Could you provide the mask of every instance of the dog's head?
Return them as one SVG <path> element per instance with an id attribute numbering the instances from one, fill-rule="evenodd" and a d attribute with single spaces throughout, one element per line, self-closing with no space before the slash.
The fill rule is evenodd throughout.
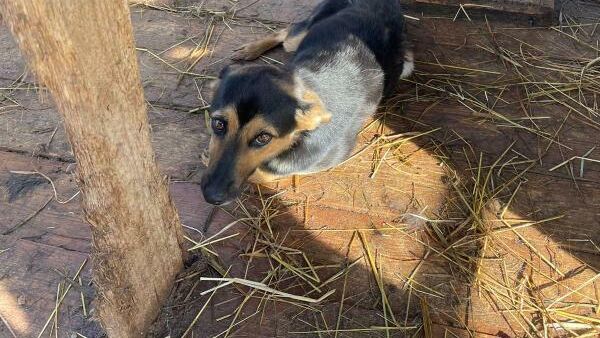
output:
<path id="1" fill-rule="evenodd" d="M 233 65 L 224 69 L 213 86 L 215 90 L 210 115 L 211 140 L 209 147 L 209 165 L 201 183 L 203 193 L 206 201 L 212 204 L 226 204 L 237 197 L 243 184 L 261 165 L 292 147 L 302 133 L 317 128 L 320 124 L 328 122 L 331 116 L 325 109 L 317 94 L 306 87 L 288 71 L 282 70 L 273 66 L 237 66 Z"/>

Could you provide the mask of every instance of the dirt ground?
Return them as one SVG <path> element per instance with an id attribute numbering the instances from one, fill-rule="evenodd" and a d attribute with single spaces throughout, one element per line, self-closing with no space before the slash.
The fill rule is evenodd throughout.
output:
<path id="1" fill-rule="evenodd" d="M 600 333 L 600 246 L 600 112 L 597 99 L 600 94 L 600 5 L 592 1 L 564 1 L 558 26 L 540 27 L 530 20 L 499 15 L 482 16 L 468 9 L 442 14 L 409 10 L 406 27 L 418 61 L 415 75 L 404 82 L 398 95 L 383 105 L 378 116 L 360 133 L 355 156 L 338 168 L 315 175 L 287 179 L 268 186 L 250 186 L 238 204 L 224 209 L 205 204 L 198 184 L 203 171 L 208 134 L 203 117 L 211 95 L 206 84 L 228 63 L 232 50 L 308 14 L 318 0 L 159 0 L 131 6 L 131 12 L 157 161 L 171 181 L 171 191 L 197 259 L 182 274 L 149 336 L 154 337 L 363 337 L 539 337 L 596 336 Z M 95 320 L 90 255 L 90 231 L 84 220 L 74 176 L 76 165 L 58 114 L 48 94 L 36 85 L 5 26 L 0 24 L 0 322 L 0 337 L 103 337 L 103 331 Z M 256 62 L 283 64 L 289 56 L 276 49 Z"/>

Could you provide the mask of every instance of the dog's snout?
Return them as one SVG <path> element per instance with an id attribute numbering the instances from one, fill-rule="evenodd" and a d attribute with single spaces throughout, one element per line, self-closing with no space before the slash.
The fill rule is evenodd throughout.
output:
<path id="1" fill-rule="evenodd" d="M 216 205 L 221 205 L 225 204 L 229 202 L 234 198 L 232 191 L 234 181 L 229 181 L 225 182 L 212 180 L 211 177 L 205 177 L 203 180 L 201 185 L 203 194 L 205 201 L 211 204 Z"/>

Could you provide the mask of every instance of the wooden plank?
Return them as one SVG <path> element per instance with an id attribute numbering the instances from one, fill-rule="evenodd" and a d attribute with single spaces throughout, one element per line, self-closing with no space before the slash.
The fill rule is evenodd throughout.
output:
<path id="1" fill-rule="evenodd" d="M 14 184 L 15 176 L 9 171 L 26 172 L 37 170 L 52 179 L 60 200 L 66 200 L 78 191 L 72 175 L 73 164 L 34 158 L 21 154 L 0 151 L 0 234 L 0 277 L 0 313 L 19 336 L 28 337 L 37 335 L 54 308 L 56 289 L 60 282 L 65 282 L 60 273 L 73 274 L 89 253 L 91 240 L 89 225 L 84 221 L 79 197 L 63 204 L 53 200 L 43 208 L 49 198 L 54 196 L 51 185 L 43 179 L 9 197 L 9 185 Z M 231 218 L 224 212 L 211 213 L 213 206 L 203 202 L 200 186 L 190 183 L 171 183 L 171 192 L 178 209 L 183 225 L 200 230 L 188 230 L 188 235 L 199 240 L 203 228 L 210 229 L 213 235 L 225 224 L 231 222 Z M 60 309 L 58 320 L 60 328 L 59 336 L 67 337 L 77 332 L 89 337 L 100 337 L 102 332 L 96 323 L 83 316 L 80 301 L 79 289 L 72 289 Z M 91 278 L 88 264 L 82 275 L 87 311 L 92 311 L 93 290 L 89 285 Z M 0 336 L 11 334 L 0 323 Z M 15 225 L 23 224 L 9 233 L 3 234 Z M 231 251 L 231 256 L 235 257 L 237 249 Z"/>
<path id="2" fill-rule="evenodd" d="M 78 191 L 74 175 L 75 165 L 57 161 L 40 159 L 21 154 L 0 151 L 0 207 L 3 211 L 0 226 L 0 235 L 12 229 L 7 235 L 18 238 L 24 238 L 48 245 L 61 246 L 68 250 L 89 253 L 89 245 L 90 235 L 89 228 L 82 217 L 79 195 L 71 199 Z M 200 187 L 196 184 L 172 182 L 170 187 L 179 210 L 182 223 L 195 228 L 204 228 L 208 216 L 213 207 L 203 202 Z M 47 180 L 39 175 L 31 175 L 13 174 L 10 172 L 40 172 L 52 180 L 60 203 L 55 200 L 52 187 Z M 16 228 L 14 228 L 25 220 L 29 221 Z M 51 197 L 52 199 L 44 208 L 40 210 Z M 32 180 L 19 183 L 19 180 L 26 179 Z"/>
<path id="3" fill-rule="evenodd" d="M 199 98 L 208 99 L 210 95 L 204 87 L 205 81 L 185 76 L 180 83 L 174 70 L 147 52 L 140 51 L 142 74 L 146 84 L 146 95 L 153 105 L 165 107 L 152 109 L 150 115 L 155 126 L 154 144 L 161 167 L 167 174 L 182 180 L 202 167 L 198 157 L 206 145 L 208 137 L 200 117 L 187 116 L 186 112 L 204 104 Z M 51 102 L 47 98 L 40 102 L 34 90 L 25 83 L 17 90 L 10 94 L 11 98 L 23 105 L 9 110 L 0 115 L 0 124 L 7 133 L 0 133 L 0 147 L 68 159 L 72 159 L 69 146 L 62 127 Z M 133 17 L 138 46 L 157 54 L 178 43 L 184 43 L 160 55 L 170 64 L 183 68 L 196 60 L 189 56 L 197 46 L 193 40 L 183 41 L 188 38 L 196 36 L 200 39 L 207 28 L 201 25 L 198 20 L 191 20 L 182 15 L 147 9 L 134 9 Z M 468 38 L 471 43 L 485 42 L 485 35 L 473 34 L 478 28 L 463 22 L 423 21 L 418 24 L 411 23 L 410 32 L 416 42 L 420 61 L 435 62 L 435 58 L 424 50 L 435 46 L 436 57 L 443 60 L 442 56 L 453 62 L 466 65 L 493 60 L 495 56 L 465 47 L 455 52 L 446 47 L 450 44 L 461 45 Z M 257 39 L 268 32 L 265 28 L 255 23 L 253 28 L 229 24 L 234 30 L 219 22 L 214 28 L 208 54 L 199 59 L 192 71 L 214 75 L 229 61 L 229 56 L 233 50 L 244 43 Z M 537 32 L 529 37 L 539 40 L 537 44 L 553 44 L 552 52 L 569 53 L 568 49 L 553 41 L 557 40 L 552 32 Z M 580 155 L 595 145 L 582 132 L 582 125 L 576 130 L 569 128 L 563 131 L 563 136 L 573 140 L 567 133 L 576 133 L 580 135 L 573 143 L 581 142 Z M 455 117 L 446 112 L 440 116 L 447 116 L 447 121 L 463 119 L 464 108 L 451 109 Z M 14 58 L 14 47 L 6 36 L 2 35 L 7 54 Z M 288 56 L 279 49 L 267 55 L 285 62 Z M 487 63 L 486 69 L 503 72 L 503 65 L 497 61 L 494 65 Z M 19 65 L 6 67 L 12 77 L 23 71 Z M 526 32 L 510 31 L 519 38 L 526 38 Z M 552 123 L 558 123 L 562 115 L 558 114 Z M 8 86 L 12 81 L 3 81 L 1 86 Z M 439 122 L 446 124 L 444 120 L 437 119 L 432 125 Z M 418 105 L 410 108 L 418 109 Z"/>
<path id="4" fill-rule="evenodd" d="M 0 254 L 2 261 L 0 265 L 0 313 L 14 332 L 20 337 L 36 337 L 41 331 L 55 309 L 57 290 L 60 284 L 63 290 L 70 285 L 68 278 L 72 278 L 80 267 L 88 258 L 87 254 L 46 245 L 25 240 L 18 240 L 6 248 L 6 243 L 0 239 L 0 245 L 7 249 Z M 81 293 L 83 293 L 87 308 L 89 312 L 94 295 L 93 289 L 89 285 L 91 280 L 90 271 L 90 265 L 86 265 L 81 274 L 83 288 L 76 285 L 67 294 L 59 308 L 58 317 L 60 322 L 58 336 L 67 337 L 75 331 L 90 337 L 98 336 L 99 328 L 85 317 L 82 312 Z M 46 331 L 47 336 L 50 332 L 50 328 L 54 322 L 53 317 Z"/>
<path id="5" fill-rule="evenodd" d="M 398 173 L 395 179 L 390 171 L 375 179 L 377 188 L 370 187 L 371 180 L 367 179 L 371 158 L 364 156 L 358 161 L 333 172 L 302 178 L 298 190 L 289 183 L 281 183 L 279 190 L 289 190 L 278 198 L 277 207 L 289 216 L 274 223 L 278 238 L 286 238 L 285 245 L 302 247 L 314 262 L 339 263 L 345 260 L 345 250 L 353 229 L 369 227 L 375 228 L 403 213 L 410 196 L 408 187 L 416 183 L 419 198 L 435 207 L 435 197 L 444 198 L 443 191 L 428 187 L 426 169 L 437 163 L 429 152 L 431 144 L 427 138 L 417 138 L 400 152 L 408 154 L 421 147 L 424 154 L 418 153 L 397 168 L 424 175 L 411 178 L 407 173 Z M 519 217 L 538 219 L 564 214 L 562 219 L 538 226 L 524 232 L 540 251 L 550 252 L 564 270 L 574 269 L 583 262 L 598 269 L 597 256 L 591 243 L 574 246 L 572 239 L 590 239 L 598 243 L 598 164 L 586 163 L 586 174 L 575 185 L 565 170 L 547 171 L 553 166 L 574 155 L 581 155 L 600 142 L 596 132 L 578 120 L 571 120 L 559 134 L 561 142 L 573 148 L 560 150 L 555 144 L 542 164 L 531 169 L 511 211 Z M 426 109 L 432 104 L 423 100 L 404 104 L 403 115 L 387 126 L 394 132 L 425 131 L 440 127 L 439 140 L 446 140 L 455 130 L 473 145 L 477 153 L 484 152 L 487 164 L 516 139 L 515 150 L 533 158 L 540 141 L 526 132 L 499 127 L 487 118 L 474 114 L 458 102 L 442 101 L 437 107 Z M 487 28 L 476 22 L 423 19 L 418 22 L 409 21 L 409 34 L 416 46 L 418 61 L 484 69 L 498 72 L 501 79 L 508 75 L 507 69 L 497 57 L 471 46 L 490 43 Z M 200 20 L 170 13 L 163 19 L 161 12 L 145 9 L 136 13 L 138 41 L 148 41 L 156 35 L 157 44 L 140 45 L 157 53 L 191 36 L 202 34 L 204 27 L 196 26 Z M 77 224 L 84 225 L 73 201 L 65 206 L 50 204 L 46 210 L 28 223 L 31 227 L 18 234 L 40 243 L 84 251 L 88 249 L 78 241 L 70 242 L 69 233 Z M 153 103 L 172 106 L 166 110 L 189 109 L 200 100 L 194 82 L 185 77 L 179 87 L 175 86 L 177 75 L 162 62 L 144 52 L 140 52 L 147 74 L 153 74 L 148 85 Z M 368 239 L 381 255 L 388 289 L 404 285 L 392 269 L 403 275 L 417 264 L 423 252 L 412 239 L 373 230 Z M 238 18 L 237 23 L 256 27 L 233 25 L 231 30 L 219 23 L 215 28 L 208 55 L 200 59 L 193 71 L 215 74 L 229 61 L 228 56 L 237 46 L 266 34 L 267 30 L 252 20 Z M 232 220 L 224 211 L 216 211 L 210 221 L 200 216 L 213 208 L 203 203 L 198 185 L 183 182 L 171 184 L 171 190 L 184 224 L 214 234 Z M 517 30 L 514 25 L 489 21 L 497 39 L 512 37 L 544 48 L 544 52 L 558 58 L 576 54 L 587 57 L 594 52 L 582 50 L 556 32 L 540 30 Z M 247 260 L 248 226 L 238 224 L 223 235 L 240 234 L 212 247 L 237 276 L 243 276 Z M 165 157 L 158 159 L 167 166 L 182 167 L 170 157 L 168 145 L 184 140 L 191 134 L 180 129 L 202 122 L 201 117 L 176 122 L 181 115 L 157 110 L 155 127 L 165 131 Z M 482 300 L 475 300 L 471 310 L 481 315 L 470 317 L 469 324 L 483 334 L 512 333 L 498 315 Z M 9 211 L 11 224 L 25 218 L 51 194 L 50 188 L 45 183 L 12 204 L 0 204 L 0 209 Z M 231 307 L 220 305 L 206 313 L 212 313 L 201 320 L 195 335 L 207 332 L 221 333 L 228 322 L 214 320 L 231 312 Z M 553 133 L 565 116 L 565 111 L 547 108 L 533 112 L 550 119 L 537 121 L 545 131 Z M 422 271 L 430 285 L 465 285 L 448 278 L 442 279 L 438 261 L 425 265 Z M 358 300 L 372 274 L 365 262 L 361 262 L 350 279 Z M 448 144 L 456 159 L 452 164 L 467 180 L 475 175 L 466 162 L 460 161 L 463 144 L 457 140 Z M 190 59 L 177 56 L 195 49 L 196 43 L 190 40 L 183 43 L 180 51 L 162 54 L 169 62 L 180 66 L 189 64 Z M 266 332 L 286 334 L 289 327 L 282 307 L 277 307 L 281 314 L 272 317 L 275 322 L 263 323 Z M 63 178 L 65 169 L 55 174 L 52 167 L 43 167 L 58 184 L 59 194 L 62 198 L 71 196 L 73 185 Z M 282 22 L 301 12 L 291 6 L 279 5 L 281 13 L 273 12 L 255 18 Z M 194 145 L 177 159 L 201 166 L 196 153 L 203 145 Z M 231 300 L 240 295 L 234 288 L 218 294 L 216 303 L 238 304 Z M 432 74 L 449 73 L 452 69 L 419 63 L 416 70 Z M 268 267 L 257 259 L 251 266 L 249 278 L 261 278 Z M 368 195 L 354 204 L 345 191 L 353 189 Z M 19 155 L 23 165 L 8 167 L 31 171 L 31 157 Z M 62 237 L 35 236 L 48 232 L 48 224 L 65 223 L 64 229 L 52 229 L 51 233 Z M 502 111 L 510 118 L 523 119 L 523 112 L 513 108 Z M 443 298 L 437 308 L 458 307 L 463 304 Z M 507 236 L 502 239 L 509 245 L 524 249 L 518 238 Z M 261 323 L 250 320 L 243 332 L 257 332 Z M 399 309 L 404 304 L 402 291 L 396 291 L 394 306 Z M 362 254 L 361 247 L 353 243 L 350 255 L 355 258 Z M 267 55 L 283 61 L 286 56 L 279 50 Z M 21 111 L 19 115 L 10 115 L 13 121 L 26 116 L 32 111 Z M 30 139 L 42 144 L 49 136 L 47 131 L 42 137 Z M 241 17 L 255 9 L 251 6 L 235 15 Z M 196 290 L 205 290 L 214 284 L 200 283 Z M 405 87 L 406 94 L 415 97 L 414 87 Z M 374 311 L 360 308 L 359 316 L 366 316 Z M 188 234 L 199 241 L 202 236 L 194 230 Z M 465 79 L 485 80 L 467 72 Z M 193 297 L 194 304 L 202 304 L 206 298 Z M 435 289 L 447 295 L 453 294 L 454 290 Z M 519 267 L 523 261 L 508 261 L 512 266 Z M 151 33 L 144 33 L 144 25 L 152 25 Z M 566 282 L 576 284 L 589 275 Z M 188 313 L 195 314 L 199 307 L 190 307 Z M 390 192 L 387 199 L 376 191 Z M 478 295 L 463 293 L 464 299 Z M 308 329 L 296 323 L 298 331 Z M 340 298 L 330 300 L 336 307 Z M 190 170 L 172 169 L 181 174 Z M 202 95 L 207 95 L 206 89 L 199 88 Z M 524 257 L 532 254 L 522 249 Z M 517 97 L 512 94 L 506 97 L 513 100 Z M 536 267 L 545 263 L 534 261 Z M 501 40 L 503 46 L 509 46 L 505 40 Z M 335 284 L 339 292 L 343 285 Z M 163 23 L 168 29 L 159 30 Z M 592 253 L 579 252 L 582 248 Z M 270 2 L 262 0 L 264 7 Z M 391 189 L 402 187 L 400 192 Z M 199 173 L 191 179 L 198 180 Z M 219 1 L 215 4 L 231 4 Z M 420 90 L 419 98 L 425 98 Z"/>
<path id="6" fill-rule="evenodd" d="M 0 124 L 5 131 L 0 134 L 0 148 L 60 159 L 71 162 L 75 161 L 61 121 L 53 105 L 37 106 L 38 100 L 34 91 L 26 94 L 15 96 L 21 104 L 27 105 L 27 109 L 19 108 L 0 114 Z M 185 179 L 197 171 L 202 166 L 200 157 L 207 145 L 209 139 L 208 132 L 205 127 L 203 115 L 158 108 L 150 108 L 149 115 L 152 131 L 152 142 L 160 168 L 165 174 L 178 179 Z M 28 106 L 27 102 L 33 103 Z"/>
<path id="7" fill-rule="evenodd" d="M 0 70 L 0 79 L 7 80 L 15 80 L 25 72 L 25 64 L 21 57 L 20 53 L 6 26 L 5 26 L 0 19 L 0 62 L 2 66 Z"/>
<path id="8" fill-rule="evenodd" d="M 483 14 L 497 14 L 496 18 L 507 21 L 515 21 L 515 15 L 523 17 L 533 17 L 538 19 L 538 23 L 548 24 L 553 22 L 555 15 L 555 0 L 474 0 L 467 3 L 459 0 L 400 0 L 410 15 L 425 13 L 427 17 L 443 13 L 447 15 L 454 15 L 462 4 L 467 12 L 473 14 L 474 18 L 483 18 Z M 305 18 L 322 0 L 291 1 L 271 0 L 241 0 L 233 2 L 216 0 L 208 0 L 200 2 L 193 0 L 188 0 L 169 3 L 170 6 L 179 7 L 194 7 L 211 12 L 224 13 L 239 18 L 260 20 L 266 22 L 288 23 L 297 22 Z M 522 23 L 528 23 L 524 19 Z"/>
<path id="9" fill-rule="evenodd" d="M 493 10 L 513 13 L 545 16 L 553 13 L 555 4 L 555 0 L 477 0 L 471 1 L 465 6 L 464 2 L 459 0 L 412 0 L 416 4 L 432 4 L 436 5 L 457 7 L 463 4 L 467 9 L 480 7 Z"/>
<path id="10" fill-rule="evenodd" d="M 177 1 L 178 6 L 184 7 L 193 6 L 202 9 L 214 12 L 228 13 L 236 18 L 241 18 L 258 20 L 268 22 L 273 22 L 286 24 L 299 21 L 307 17 L 314 8 L 322 1 L 318 0 L 289 1 L 273 0 L 262 0 L 258 1 L 254 0 L 223 1 L 221 0 L 204 0 L 200 1 L 194 0 Z"/>
<path id="11" fill-rule="evenodd" d="M 317 205 L 309 206 L 309 216 L 305 224 L 306 210 L 302 207 L 287 206 L 295 195 L 290 191 L 277 208 L 287 217 L 276 221 L 283 226 L 276 228 L 282 238 L 287 234 L 286 245 L 301 248 L 315 264 L 322 263 L 342 263 L 345 259 L 344 252 L 352 234 L 352 229 L 367 227 L 378 228 L 381 221 L 367 214 L 359 214 L 330 207 Z M 422 252 L 412 242 L 410 237 L 389 236 L 385 231 L 367 233 L 367 239 L 374 250 L 385 252 L 380 258 L 385 268 L 390 289 L 394 284 L 394 276 L 398 274 L 406 276 L 417 263 Z M 200 189 L 197 185 L 186 183 L 175 183 L 170 187 L 184 224 L 200 229 L 206 225 L 207 219 L 199 216 L 208 214 L 211 207 L 202 202 Z M 561 194 L 541 191 L 537 193 L 552 198 L 544 200 L 535 195 L 530 196 L 533 201 L 540 201 L 530 209 L 535 210 L 540 205 L 562 205 L 570 217 L 577 217 L 565 223 L 551 223 L 538 228 L 544 232 L 548 229 L 556 236 L 558 228 L 570 224 L 586 223 L 594 217 L 594 203 L 587 208 L 569 209 L 573 199 L 565 194 L 559 203 L 551 199 Z M 239 242 L 234 240 L 222 242 L 214 246 L 226 266 L 233 265 L 235 275 L 243 274 L 245 262 L 239 258 L 239 254 L 244 252 L 247 241 Z M 365 292 L 370 274 L 369 267 L 361 263 L 351 277 L 352 289 L 348 296 Z M 11 154 L 13 161 L 4 156 L 2 163 L 10 163 L 7 167 L 23 170 L 31 169 L 31 159 L 25 156 Z M 230 221 L 225 213 L 217 212 L 208 224 L 208 235 L 215 233 Z M 201 322 L 203 329 L 218 333 L 223 330 L 222 325 L 211 321 L 210 316 Z M 552 186 L 557 192 L 569 190 L 567 181 L 564 185 L 551 185 L 546 182 L 531 181 L 531 187 L 545 187 Z M 361 257 L 363 250 L 359 242 L 352 245 L 349 257 Z M 405 304 L 402 300 L 403 295 L 396 290 L 394 305 L 396 310 L 401 311 Z M 480 325 L 484 320 L 489 323 L 493 312 L 486 311 L 480 314 L 474 325 Z M 286 318 L 282 313 L 272 318 L 281 324 L 280 330 L 292 329 L 285 322 Z M 252 278 L 260 278 L 262 272 L 265 267 L 257 262 L 252 271 Z M 223 236 L 240 232 L 239 238 L 244 238 L 245 228 L 240 225 L 223 234 Z M 298 192 L 310 194 L 320 189 L 301 184 Z M 433 275 L 440 268 L 429 264 L 422 267 L 423 271 Z M 222 294 L 219 299 L 224 302 L 235 295 L 235 289 Z M 64 224 L 69 218 L 59 217 L 54 221 L 42 214 L 41 219 Z M 64 181 L 55 176 L 54 178 L 62 194 L 65 190 Z M 270 322 L 257 332 L 271 332 L 274 324 Z M 216 317 L 226 314 L 228 310 L 219 306 Z M 428 281 L 437 286 L 442 280 L 432 277 Z M 41 161 L 47 171 L 51 167 L 52 161 Z M 250 333 L 259 329 L 251 324 L 247 329 Z M 531 235 L 527 238 L 539 238 L 543 246 L 543 236 Z M 480 332 L 490 332 L 491 328 L 482 326 Z M 590 188 L 582 193 L 589 196 L 594 189 Z M 525 214 L 530 214 L 529 209 L 519 209 Z M 51 308 L 52 297 L 45 300 Z M 494 322 L 494 329 L 498 329 L 499 322 Z M 301 326 L 293 330 L 307 330 Z M 73 209 L 72 213 L 79 214 L 79 210 Z M 10 205 L 3 210 L 9 210 L 14 206 Z M 194 231 L 189 236 L 199 236 Z M 203 284 L 200 290 L 210 286 Z M 323 231 L 334 229 L 345 231 Z M 25 297 L 36 297 L 35 293 Z M 365 315 L 372 312 L 362 310 Z M 22 197 L 30 199 L 32 195 Z M 39 226 L 48 226 L 48 222 Z M 536 215 L 542 217 L 549 215 Z"/>

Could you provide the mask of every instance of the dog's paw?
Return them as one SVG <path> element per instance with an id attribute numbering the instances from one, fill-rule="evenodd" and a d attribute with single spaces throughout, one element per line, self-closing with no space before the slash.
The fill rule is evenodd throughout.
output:
<path id="1" fill-rule="evenodd" d="M 242 46 L 233 52 L 231 59 L 238 61 L 251 61 L 257 59 L 262 53 L 261 49 L 257 48 L 256 44 L 251 43 Z"/>

